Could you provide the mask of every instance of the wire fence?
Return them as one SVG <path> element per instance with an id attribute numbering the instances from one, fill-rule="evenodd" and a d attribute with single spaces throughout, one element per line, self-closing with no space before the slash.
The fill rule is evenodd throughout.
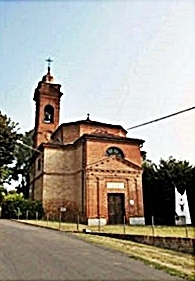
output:
<path id="1" fill-rule="evenodd" d="M 130 225 L 126 223 L 125 216 L 123 224 L 112 225 L 106 224 L 108 225 L 101 225 L 100 219 L 96 218 L 96 225 L 87 225 L 83 218 L 81 213 L 75 212 L 59 212 L 59 214 L 53 213 L 49 213 L 41 219 L 39 219 L 39 215 L 37 211 L 35 217 L 36 218 L 29 220 L 28 217 L 28 213 L 26 213 L 26 222 L 46 227 L 57 229 L 62 231 L 73 232 L 103 232 L 125 234 L 140 235 L 153 236 L 176 237 L 195 238 L 195 229 L 193 226 L 183 225 L 176 226 L 156 225 L 154 223 L 154 217 L 151 218 L 152 224 L 150 225 Z"/>

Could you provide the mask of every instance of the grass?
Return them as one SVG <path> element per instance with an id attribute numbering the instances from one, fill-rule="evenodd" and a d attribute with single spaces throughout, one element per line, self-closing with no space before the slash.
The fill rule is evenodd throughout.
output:
<path id="1" fill-rule="evenodd" d="M 89 234 L 75 233 L 76 236 L 83 239 L 89 241 L 87 242 L 98 244 L 119 251 L 123 252 L 130 257 L 140 260 L 150 265 L 156 267 L 154 268 L 162 269 L 170 274 L 177 276 L 182 277 L 188 280 L 195 280 L 195 268 L 194 270 L 195 263 L 194 256 L 192 255 L 174 251 L 146 245 L 141 244 L 128 241 L 115 239 L 113 238 L 98 236 L 94 236 Z"/>
<path id="2" fill-rule="evenodd" d="M 183 226 L 155 226 L 154 229 L 154 235 L 156 236 L 171 237 L 184 237 L 195 238 L 195 228 L 190 226 L 187 227 Z M 126 234 L 147 235 L 151 236 L 153 235 L 153 231 L 151 226 L 132 226 L 126 225 L 125 228 L 125 232 Z M 100 229 L 101 232 L 118 233 L 124 233 L 124 226 L 122 225 L 108 225 L 104 226 L 101 226 Z M 52 228 L 59 228 L 59 222 L 43 221 L 37 220 L 31 220 L 27 221 L 23 220 L 23 221 L 34 224 L 48 226 Z M 61 227 L 60 225 L 61 230 L 66 231 L 76 231 L 77 229 L 77 224 L 75 223 L 61 223 Z M 81 224 L 79 224 L 79 230 L 82 231 L 87 228 L 93 231 L 98 231 L 98 226 L 88 226 Z"/>
<path id="3" fill-rule="evenodd" d="M 128 255 L 129 257 L 140 260 L 156 268 L 161 269 L 173 275 L 177 276 L 182 277 L 190 281 L 195 280 L 195 259 L 194 255 L 161 248 L 118 239 L 87 234 L 81 233 L 72 233 L 77 237 L 85 240 L 91 243 L 93 243 L 122 252 Z M 163 236 L 186 237 L 186 231 L 185 227 L 177 227 L 155 226 L 155 236 Z M 152 235 L 152 230 L 150 226 L 126 226 L 125 230 L 127 234 L 128 233 L 133 234 Z M 29 220 L 29 221 L 24 220 L 21 222 L 25 222 L 42 226 L 47 226 L 55 229 L 59 229 L 59 222 Z M 111 226 L 101 226 L 101 231 L 108 232 L 123 233 L 123 226 Z M 73 223 L 61 223 L 61 230 L 66 231 L 77 231 L 77 225 Z M 97 231 L 99 227 L 88 227 L 88 226 L 79 224 L 79 230 L 82 231 L 87 228 L 93 231 Z M 195 227 L 188 227 L 188 237 L 195 238 Z"/>
<path id="4" fill-rule="evenodd" d="M 155 236 L 178 237 L 186 237 L 195 238 L 195 228 L 193 227 L 177 226 L 154 226 L 154 234 Z M 127 225 L 126 227 L 125 225 L 125 233 L 128 234 L 133 234 L 146 235 L 153 236 L 153 231 L 151 226 L 131 226 Z M 117 233 L 124 233 L 124 228 L 121 224 L 120 226 L 116 225 L 105 225 L 107 226 L 103 226 L 100 228 L 102 232 Z M 98 230 L 98 227 L 89 227 L 91 230 L 96 231 Z"/>

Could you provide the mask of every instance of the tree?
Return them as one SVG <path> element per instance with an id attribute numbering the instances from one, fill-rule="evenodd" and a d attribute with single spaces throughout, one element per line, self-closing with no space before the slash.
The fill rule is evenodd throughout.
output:
<path id="1" fill-rule="evenodd" d="M 16 187 L 17 192 L 19 193 L 23 193 L 26 199 L 29 195 L 28 190 L 29 192 L 29 174 L 31 158 L 32 157 L 33 151 L 29 148 L 22 145 L 17 145 L 15 151 L 15 164 L 12 169 L 12 176 L 11 174 L 12 179 L 17 181 L 20 180 L 20 184 Z M 20 137 L 20 140 L 25 144 L 32 148 L 33 144 L 33 140 L 32 138 L 34 131 L 34 130 L 30 130 L 30 131 L 25 133 L 24 135 Z"/>
<path id="2" fill-rule="evenodd" d="M 18 123 L 13 122 L 10 118 L 7 117 L 7 115 L 3 115 L 0 110 L 0 186 L 9 179 L 10 173 L 9 165 L 13 163 L 15 156 L 14 154 L 16 141 L 20 136 L 18 132 L 19 128 L 18 127 Z"/>
<path id="3" fill-rule="evenodd" d="M 30 161 L 32 154 L 32 150 L 17 143 L 17 140 L 19 140 L 30 146 L 34 145 L 32 144 L 33 129 L 23 135 L 18 133 L 19 129 L 18 127 L 18 123 L 13 122 L 10 118 L 0 112 L 0 187 L 2 187 L 5 182 L 9 183 L 12 180 L 18 181 L 20 182 L 17 188 L 18 193 L 22 192 L 27 198 L 28 196 L 29 170 L 30 165 Z"/>
<path id="4" fill-rule="evenodd" d="M 155 224 L 162 224 L 173 225 L 175 221 L 175 186 L 181 195 L 186 190 L 189 199 L 189 195 L 193 193 L 193 185 L 192 181 L 194 168 L 186 161 L 178 161 L 171 157 L 166 161 L 161 158 L 159 165 L 154 164 L 150 161 L 145 161 L 143 165 L 143 191 L 145 210 L 146 219 L 146 223 L 151 224 L 151 216 L 154 216 Z M 193 214 L 193 206 L 191 200 L 189 200 L 189 205 L 190 213 Z"/>
<path id="5" fill-rule="evenodd" d="M 191 184 L 187 190 L 187 194 L 189 206 L 191 217 L 192 224 L 195 226 L 195 203 L 194 205 L 195 199 L 195 167 L 193 167 L 192 170 L 192 179 Z"/>
<path id="6" fill-rule="evenodd" d="M 19 217 L 21 219 L 25 219 L 28 211 L 28 219 L 35 219 L 36 217 L 36 212 L 38 212 L 38 217 L 39 219 L 43 217 L 44 216 L 44 212 L 41 201 L 34 201 L 27 199 L 24 198 L 23 194 L 19 194 L 15 192 L 10 192 L 5 196 L 3 201 L 2 204 L 2 218 L 9 219 L 13 218 L 14 219 L 18 218 Z"/>
<path id="7" fill-rule="evenodd" d="M 154 216 L 155 208 L 155 187 L 157 183 L 157 166 L 149 160 L 145 159 L 143 163 L 143 173 L 142 177 L 143 193 L 144 207 L 145 219 L 145 223 L 147 224 L 151 224 L 152 222 L 152 216 Z"/>
<path id="8" fill-rule="evenodd" d="M 172 184 L 173 186 L 177 188 L 178 192 L 182 195 L 186 189 L 187 191 L 191 185 L 192 179 L 192 167 L 189 163 L 188 161 L 180 161 L 182 160 L 177 161 L 171 157 L 166 161 L 161 159 L 160 162 L 158 169 L 159 173 L 159 178 L 162 180 L 166 178 L 170 186 Z"/>
<path id="9" fill-rule="evenodd" d="M 0 187 L 0 207 L 5 197 L 6 194 L 7 196 L 7 191 L 4 187 Z"/>

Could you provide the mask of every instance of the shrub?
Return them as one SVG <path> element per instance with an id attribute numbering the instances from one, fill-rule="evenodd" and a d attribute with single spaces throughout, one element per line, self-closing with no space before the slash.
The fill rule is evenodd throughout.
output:
<path id="1" fill-rule="evenodd" d="M 44 212 L 41 201 L 34 201 L 27 199 L 24 198 L 22 194 L 16 194 L 18 193 L 14 194 L 8 194 L 4 199 L 2 203 L 2 218 L 7 219 L 17 219 L 18 217 L 21 219 L 26 219 L 27 211 L 28 213 L 28 219 L 35 219 L 36 217 L 36 212 L 38 212 L 38 219 L 42 218 L 44 216 Z"/>

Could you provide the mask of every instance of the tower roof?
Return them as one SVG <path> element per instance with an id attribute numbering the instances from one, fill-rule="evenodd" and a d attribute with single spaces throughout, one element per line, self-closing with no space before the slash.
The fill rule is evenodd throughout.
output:
<path id="1" fill-rule="evenodd" d="M 47 74 L 43 76 L 42 81 L 43 82 L 49 83 L 53 83 L 54 79 L 55 78 L 51 75 L 50 70 L 51 70 L 50 66 L 51 62 L 53 62 L 53 59 L 52 61 L 49 57 L 48 59 L 45 60 L 48 62 L 48 69 Z"/>
<path id="2" fill-rule="evenodd" d="M 50 74 L 50 67 L 48 67 L 48 71 L 47 74 L 42 77 L 42 82 L 51 83 L 55 82 L 54 81 L 54 77 Z"/>

